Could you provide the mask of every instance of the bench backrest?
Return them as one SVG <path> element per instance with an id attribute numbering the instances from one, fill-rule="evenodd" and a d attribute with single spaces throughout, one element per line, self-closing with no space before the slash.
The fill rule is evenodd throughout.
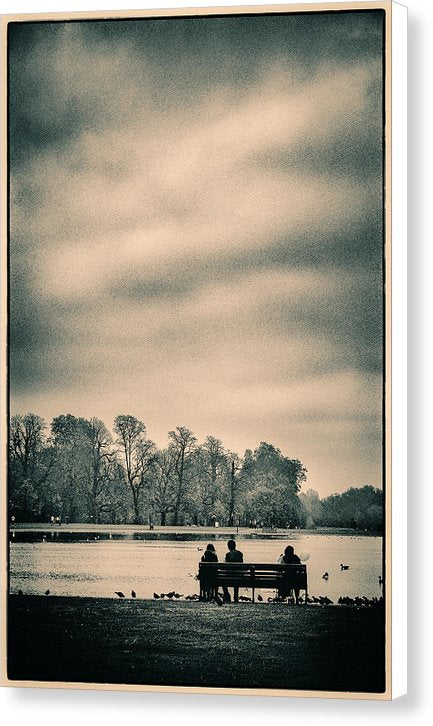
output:
<path id="1" fill-rule="evenodd" d="M 199 567 L 199 578 L 202 586 L 214 586 L 218 584 L 229 586 L 273 588 L 283 584 L 290 587 L 295 587 L 306 590 L 307 585 L 307 574 L 306 565 L 302 564 L 286 565 L 288 564 L 246 563 L 214 563 L 200 562 Z"/>

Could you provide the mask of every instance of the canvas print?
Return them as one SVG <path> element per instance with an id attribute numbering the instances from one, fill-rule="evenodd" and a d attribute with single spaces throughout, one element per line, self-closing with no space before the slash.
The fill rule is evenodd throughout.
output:
<path id="1" fill-rule="evenodd" d="M 385 649 L 386 542 L 385 357 L 386 347 L 385 108 L 386 10 L 370 6 L 226 10 L 16 19 L 7 22 L 8 258 L 8 571 L 6 675 L 9 685 L 38 683 L 220 689 L 253 692 L 384 696 L 387 680 Z"/>

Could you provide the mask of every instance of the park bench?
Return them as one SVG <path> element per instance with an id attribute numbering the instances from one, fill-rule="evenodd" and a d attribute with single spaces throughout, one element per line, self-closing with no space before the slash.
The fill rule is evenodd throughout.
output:
<path id="1" fill-rule="evenodd" d="M 245 563 L 227 563 L 199 562 L 200 599 L 207 600 L 208 591 L 217 590 L 218 586 L 252 588 L 252 601 L 255 602 L 255 589 L 281 589 L 288 590 L 294 588 L 305 590 L 305 604 L 307 600 L 307 575 L 306 564 L 267 564 Z"/>

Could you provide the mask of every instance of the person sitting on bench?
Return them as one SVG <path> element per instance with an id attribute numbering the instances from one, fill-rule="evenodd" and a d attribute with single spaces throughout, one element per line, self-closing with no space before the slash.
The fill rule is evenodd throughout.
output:
<path id="1" fill-rule="evenodd" d="M 202 562 L 218 562 L 218 557 L 213 544 L 209 543 L 207 546 L 205 551 L 201 559 Z M 218 588 L 212 587 L 208 587 L 205 592 L 205 596 L 206 600 L 212 600 L 216 598 Z"/>
<path id="2" fill-rule="evenodd" d="M 284 551 L 284 554 L 280 555 L 277 561 L 277 564 L 290 564 L 288 565 L 300 564 L 301 562 L 300 558 L 295 554 L 293 546 L 287 546 Z M 294 598 L 297 605 L 298 604 L 299 596 L 299 588 L 289 589 L 281 586 L 278 590 L 278 596 L 284 598 L 290 595 L 294 594 Z"/>
<path id="3" fill-rule="evenodd" d="M 239 563 L 243 563 L 243 553 L 236 549 L 236 542 L 232 539 L 227 542 L 228 550 L 230 550 L 226 553 L 225 560 L 226 562 Z M 231 599 L 227 586 L 223 586 L 224 600 L 229 603 Z M 233 589 L 233 599 L 236 604 L 238 601 L 239 587 L 235 586 Z"/>

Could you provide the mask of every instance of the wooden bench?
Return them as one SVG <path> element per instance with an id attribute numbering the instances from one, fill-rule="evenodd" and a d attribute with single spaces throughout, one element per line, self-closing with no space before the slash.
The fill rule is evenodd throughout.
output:
<path id="1" fill-rule="evenodd" d="M 248 588 L 252 588 L 252 601 L 255 602 L 255 589 L 281 589 L 288 590 L 296 588 L 305 591 L 305 604 L 307 600 L 307 570 L 305 564 L 295 564 L 291 565 L 283 564 L 230 563 L 219 563 L 199 562 L 200 599 L 204 600 L 208 599 L 208 593 L 212 590 L 216 591 L 219 586 Z"/>

